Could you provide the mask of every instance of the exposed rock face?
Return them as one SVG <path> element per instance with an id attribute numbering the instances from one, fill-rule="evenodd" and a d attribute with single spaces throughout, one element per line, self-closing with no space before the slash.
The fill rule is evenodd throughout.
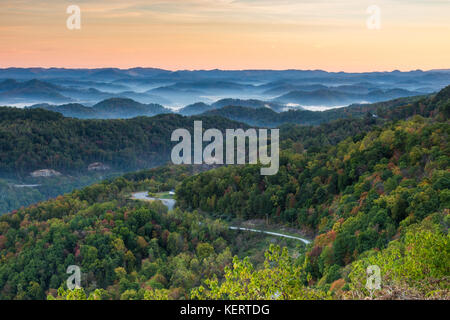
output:
<path id="1" fill-rule="evenodd" d="M 61 173 L 52 169 L 40 169 L 42 170 L 37 170 L 31 173 L 31 176 L 34 177 L 48 177 L 57 176 L 61 176 Z"/>
<path id="2" fill-rule="evenodd" d="M 105 171 L 110 169 L 110 167 L 100 162 L 94 162 L 96 163 L 91 163 L 88 167 L 88 171 Z"/>

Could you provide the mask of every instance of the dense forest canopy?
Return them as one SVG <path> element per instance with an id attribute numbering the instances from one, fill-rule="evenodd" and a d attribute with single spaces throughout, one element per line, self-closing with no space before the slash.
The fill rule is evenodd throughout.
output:
<path id="1" fill-rule="evenodd" d="M 450 157 L 448 111 L 450 101 L 448 88 L 432 99 L 384 112 L 393 117 L 417 115 L 407 120 L 388 122 L 381 126 L 373 125 L 372 130 L 352 135 L 333 146 L 328 144 L 326 148 L 305 148 L 294 135 L 283 142 L 285 147 L 281 154 L 279 175 L 267 177 L 257 175 L 258 166 L 230 166 L 207 172 L 185 179 L 177 189 L 178 206 L 185 209 L 197 209 L 231 219 L 236 218 L 245 220 L 265 217 L 277 223 L 284 223 L 303 230 L 305 234 L 317 236 L 306 258 L 307 265 L 304 270 L 309 277 L 309 282 L 327 286 L 342 278 L 343 268 L 371 249 L 383 250 L 388 244 L 411 225 L 416 224 L 430 216 L 446 230 L 449 220 L 448 216 L 450 204 Z M 328 136 L 334 136 L 331 126 Z M 448 259 L 448 249 L 443 255 Z"/>
<path id="2" fill-rule="evenodd" d="M 450 225 L 450 157 L 449 134 L 450 86 L 438 94 L 400 107 L 382 108 L 377 112 L 378 118 L 368 115 L 360 119 L 345 119 L 317 127 L 285 126 L 281 136 L 280 171 L 275 176 L 260 176 L 258 165 L 226 166 L 203 172 L 189 166 L 166 166 L 110 179 L 57 198 L 14 211 L 0 217 L 0 299 L 194 299 L 357 299 L 371 297 L 393 299 L 416 298 L 425 299 L 450 299 L 450 250 L 448 229 Z M 292 250 L 275 245 L 258 250 L 267 250 L 264 257 L 252 257 L 243 249 L 254 240 L 228 228 L 230 221 L 264 219 L 272 223 L 293 227 L 314 239 L 310 245 Z M 130 192 L 146 190 L 153 192 L 176 188 L 177 209 L 169 212 L 161 203 L 130 200 Z M 156 132 L 165 132 L 155 119 L 170 117 L 188 129 L 192 119 L 167 115 L 154 118 L 102 122 L 109 129 L 130 122 L 130 130 L 141 130 L 151 121 Z M 33 114 L 4 112 L 16 123 L 12 132 L 27 129 L 31 138 L 38 125 L 22 128 L 19 124 L 46 121 L 42 109 Z M 377 292 L 369 292 L 364 286 L 367 266 L 376 264 L 382 270 L 383 288 Z M 71 291 L 65 287 L 67 265 L 79 265 L 83 272 L 83 289 Z M 76 133 L 80 122 L 50 113 L 52 123 L 67 122 Z M 83 130 L 99 128 L 96 120 L 82 125 Z M 210 118 L 228 126 L 228 120 Z"/>
<path id="3" fill-rule="evenodd" d="M 167 163 L 170 159 L 170 153 L 174 144 L 170 139 L 173 131 L 181 127 L 192 131 L 194 119 L 176 115 L 160 115 L 153 117 L 142 117 L 126 120 L 82 120 L 64 117 L 60 114 L 40 109 L 0 108 L 0 214 L 66 193 L 104 179 L 140 169 L 150 168 Z M 219 117 L 209 117 L 203 120 L 205 126 L 220 129 L 245 127 L 245 125 Z M 36 178 L 31 177 L 32 171 L 46 169 L 58 171 L 62 176 Z M 99 163 L 108 170 L 95 171 L 89 170 L 89 165 Z"/>
<path id="4" fill-rule="evenodd" d="M 10 108 L 0 108 L 0 174 L 19 175 L 27 175 L 31 171 L 44 168 L 49 168 L 65 172 L 86 171 L 89 164 L 98 161 L 105 163 L 116 169 L 136 170 L 163 164 L 169 160 L 172 143 L 170 139 L 172 132 L 178 128 L 192 129 L 195 117 L 189 118 L 177 115 L 160 115 L 153 117 L 142 117 L 126 120 L 82 120 L 70 118 L 64 118 L 61 114 L 39 109 L 25 110 Z M 203 119 L 205 127 L 222 129 L 243 127 L 243 125 L 232 121 L 217 117 Z"/>
<path id="5" fill-rule="evenodd" d="M 205 277 L 222 276 L 226 265 L 230 265 L 234 254 L 248 255 L 247 249 L 259 238 L 248 234 L 238 234 L 227 229 L 227 225 L 223 222 L 205 217 L 196 212 L 184 212 L 178 209 L 168 212 L 162 203 L 130 200 L 130 192 L 140 190 L 172 190 L 179 180 L 198 172 L 199 168 L 188 166 L 171 166 L 128 174 L 123 177 L 91 186 L 56 199 L 21 209 L 0 217 L 0 299 L 43 299 L 49 294 L 54 297 L 77 294 L 64 291 L 67 278 L 66 269 L 68 265 L 79 265 L 83 272 L 82 287 L 88 292 L 95 294 L 103 299 L 153 299 L 157 298 L 182 299 L 189 298 L 191 289 L 200 285 Z"/>
<path id="6" fill-rule="evenodd" d="M 247 126 L 217 116 L 185 117 L 173 114 L 165 114 L 152 117 L 140 117 L 124 120 L 82 120 L 63 117 L 61 114 L 40 109 L 21 109 L 2 107 L 0 111 L 0 175 L 27 175 L 30 171 L 45 168 L 66 172 L 85 170 L 90 163 L 98 161 L 103 162 L 114 168 L 132 170 L 147 168 L 165 163 L 169 158 L 171 146 L 170 135 L 175 128 L 192 129 L 194 119 L 203 119 L 205 128 L 215 128 L 219 129 L 245 127 Z M 278 125 L 285 123 L 297 124 L 297 126 L 289 126 L 282 130 L 286 135 L 292 135 L 291 131 L 302 130 L 300 124 L 317 124 L 350 117 L 363 119 L 375 115 L 383 119 L 402 119 L 417 114 L 432 116 L 441 108 L 448 113 L 448 106 L 445 102 L 450 90 L 448 86 L 437 95 L 420 98 L 407 98 L 369 105 L 358 105 L 323 112 L 293 111 L 277 114 L 286 119 L 275 120 L 270 110 L 267 116 Z M 267 119 L 258 124 L 263 126 L 268 125 Z M 246 122 L 244 118 L 237 117 L 235 120 Z M 445 101 L 440 103 L 430 101 Z M 219 115 L 226 117 L 227 113 Z M 306 130 L 316 130 L 312 127 Z M 254 115 L 255 109 L 250 114 Z"/>

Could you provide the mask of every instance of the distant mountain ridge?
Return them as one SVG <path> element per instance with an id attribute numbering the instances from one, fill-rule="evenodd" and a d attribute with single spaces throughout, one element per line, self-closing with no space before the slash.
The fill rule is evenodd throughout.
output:
<path id="1" fill-rule="evenodd" d="M 286 124 L 309 125 L 317 125 L 340 119 L 361 118 L 369 116 L 377 118 L 402 119 L 417 114 L 425 116 L 431 116 L 439 111 L 446 115 L 450 115 L 450 104 L 448 103 L 450 95 L 450 85 L 435 94 L 399 98 L 370 104 L 353 104 L 346 107 L 332 109 L 324 111 L 298 110 L 290 110 L 282 112 L 276 112 L 268 108 L 262 108 L 252 109 L 247 107 L 237 106 L 228 106 L 221 108 L 206 111 L 201 115 L 208 116 L 220 116 L 228 119 L 245 123 L 252 126 L 273 127 L 277 127 Z M 439 107 L 441 109 L 429 109 L 430 105 Z"/>
<path id="2" fill-rule="evenodd" d="M 62 113 L 65 117 L 71 117 L 83 119 L 115 119 L 119 118 L 126 119 L 141 116 L 154 116 L 160 114 L 171 113 L 172 111 L 158 104 L 143 104 L 127 98 L 109 98 L 111 99 L 104 100 L 96 104 L 92 107 L 87 107 L 81 104 L 67 104 L 58 106 L 46 104 L 38 104 L 28 107 L 33 109 L 38 108 L 46 109 L 50 111 Z"/>
<path id="3" fill-rule="evenodd" d="M 368 113 L 375 114 L 379 108 L 393 107 L 418 101 L 425 96 L 412 96 L 399 98 L 371 104 L 353 104 L 346 107 L 332 109 L 324 111 L 313 111 L 300 108 L 290 109 L 285 105 L 252 99 L 245 100 L 239 99 L 222 99 L 212 104 L 208 104 L 200 102 L 187 106 L 176 111 L 166 108 L 158 104 L 143 104 L 128 98 L 113 98 L 104 100 L 90 107 L 75 103 L 59 105 L 39 104 L 28 107 L 34 109 L 39 108 L 60 113 L 67 117 L 71 117 L 83 119 L 126 119 L 141 116 L 154 116 L 160 114 L 176 113 L 185 116 L 203 115 L 210 116 L 218 116 L 256 126 L 266 126 L 271 127 L 289 123 L 293 124 L 314 125 L 333 120 L 354 117 L 362 117 Z"/>
<path id="4" fill-rule="evenodd" d="M 30 68 L 9 68 L 0 70 L 0 105 L 29 105 L 43 103 L 55 104 L 68 103 L 79 103 L 90 107 L 99 101 L 111 98 L 129 98 L 144 104 L 159 104 L 169 108 L 179 108 L 197 103 L 214 104 L 217 100 L 228 99 L 271 101 L 273 103 L 306 106 L 323 106 L 327 107 L 348 105 L 354 103 L 383 101 L 399 97 L 437 92 L 450 83 L 450 70 L 423 71 L 419 70 L 404 72 L 397 71 L 389 72 L 372 72 L 360 73 L 328 72 L 321 70 L 183 70 L 173 71 L 154 68 L 135 68 L 129 69 L 107 68 L 96 69 Z"/>
<path id="5" fill-rule="evenodd" d="M 131 118 L 141 116 L 153 116 L 159 114 L 174 113 L 178 113 L 185 116 L 199 115 L 205 112 L 222 108 L 226 106 L 233 106 L 244 107 L 254 109 L 258 109 L 262 108 L 269 109 L 279 112 L 283 110 L 286 106 L 280 104 L 252 99 L 245 100 L 239 99 L 222 99 L 210 104 L 199 102 L 180 109 L 176 112 L 159 104 L 143 104 L 132 99 L 124 98 L 110 98 L 101 101 L 91 107 L 86 106 L 78 103 L 73 103 L 58 105 L 54 105 L 46 103 L 32 105 L 26 108 L 40 108 L 51 111 L 61 113 L 65 116 L 83 119 L 95 118 L 102 119 L 125 118 Z"/>
<path id="6" fill-rule="evenodd" d="M 316 106 L 320 105 L 333 106 L 340 106 L 350 104 L 356 101 L 369 103 L 398 98 L 422 95 L 424 92 L 412 91 L 397 88 L 388 90 L 376 89 L 364 94 L 359 93 L 338 91 L 331 88 L 322 89 L 311 91 L 293 91 L 274 99 L 274 101 L 281 103 L 294 103 L 305 106 Z"/>
<path id="7" fill-rule="evenodd" d="M 72 99 L 61 94 L 62 88 L 53 84 L 35 79 L 23 82 L 19 82 L 13 79 L 6 79 L 0 83 L 0 101 L 5 100 L 10 100 L 18 102 L 25 99 L 34 99 L 45 100 L 51 102 L 64 102 L 71 101 Z"/>

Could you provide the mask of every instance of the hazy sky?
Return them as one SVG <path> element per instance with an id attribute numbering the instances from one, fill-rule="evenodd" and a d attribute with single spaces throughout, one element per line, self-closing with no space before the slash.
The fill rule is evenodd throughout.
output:
<path id="1" fill-rule="evenodd" d="M 20 66 L 65 67 L 116 67 L 125 68 L 139 66 L 172 69 L 289 69 L 322 69 L 333 71 L 409 70 L 414 69 L 450 68 L 450 0 L 225 0 L 71 0 L 0 0 L 0 67 Z M 67 15 L 66 10 L 71 3 L 81 7 L 81 30 L 69 30 L 66 26 Z M 366 11 L 370 5 L 377 5 L 381 10 L 381 30 L 370 30 L 365 23 L 370 16 Z"/>

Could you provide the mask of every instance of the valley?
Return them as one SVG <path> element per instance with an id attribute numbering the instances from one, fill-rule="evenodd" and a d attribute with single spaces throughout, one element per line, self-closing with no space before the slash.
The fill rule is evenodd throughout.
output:
<path id="1" fill-rule="evenodd" d="M 374 264 L 380 267 L 387 288 L 376 293 L 375 298 L 395 299 L 394 291 L 407 298 L 449 299 L 448 263 L 449 259 L 449 140 L 450 90 L 448 86 L 436 93 L 402 97 L 371 104 L 353 104 L 347 107 L 320 112 L 298 109 L 284 112 L 277 101 L 267 106 L 257 100 L 228 99 L 214 110 L 204 102 L 179 112 L 151 109 L 155 106 L 116 97 L 90 107 L 77 105 L 55 106 L 45 105 L 22 109 L 7 107 L 0 108 L 0 186 L 1 190 L 0 243 L 0 299 L 102 299 L 106 300 L 209 299 L 357 299 L 374 295 L 364 287 L 366 267 Z M 202 121 L 203 128 L 236 129 L 279 127 L 280 158 L 278 174 L 266 176 L 260 174 L 262 164 L 220 165 L 175 165 L 170 163 L 171 133 L 183 127 L 192 133 L 195 121 Z M 82 289 L 66 290 L 65 265 L 79 265 L 83 271 Z M 192 90 L 192 84 L 167 85 L 163 91 Z M 221 82 L 226 90 L 237 89 L 228 82 Z M 86 118 L 64 112 L 86 112 Z M 215 83 L 199 82 L 206 87 Z M 255 90 L 247 85 L 244 90 Z M 310 89 L 323 90 L 311 85 Z"/>

